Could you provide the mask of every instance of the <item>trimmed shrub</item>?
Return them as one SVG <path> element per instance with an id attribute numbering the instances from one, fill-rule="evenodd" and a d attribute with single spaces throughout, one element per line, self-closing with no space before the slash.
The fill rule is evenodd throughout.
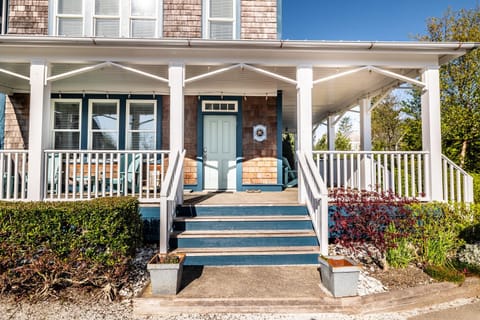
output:
<path id="1" fill-rule="evenodd" d="M 131 197 L 119 197 L 117 198 L 102 198 L 89 201 L 61 202 L 0 202 L 0 289 L 1 293 L 10 293 L 19 296 L 26 295 L 33 296 L 44 295 L 61 288 L 72 285 L 108 288 L 107 293 L 112 298 L 116 289 L 122 285 L 125 281 L 130 260 L 136 250 L 142 243 L 142 222 L 138 208 L 138 201 Z"/>

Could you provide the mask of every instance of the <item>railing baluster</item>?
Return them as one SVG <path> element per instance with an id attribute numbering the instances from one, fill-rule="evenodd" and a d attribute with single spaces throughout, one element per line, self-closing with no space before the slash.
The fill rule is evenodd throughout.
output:
<path id="1" fill-rule="evenodd" d="M 418 191 L 417 196 L 419 196 L 420 197 L 423 193 L 423 186 L 422 181 L 423 183 L 422 176 L 422 156 L 423 155 L 419 154 L 417 156 L 417 169 L 418 173 L 417 180 Z"/>
<path id="2" fill-rule="evenodd" d="M 450 192 L 449 190 L 450 196 L 450 201 L 454 201 L 454 194 L 455 196 L 454 187 L 454 173 L 453 166 L 451 165 L 449 165 L 449 171 L 450 175 L 449 179 L 450 185 Z"/>
<path id="3" fill-rule="evenodd" d="M 389 156 L 390 160 L 390 169 L 391 173 L 390 174 L 391 182 L 390 186 L 392 192 L 393 192 L 394 195 L 396 191 L 396 184 L 395 165 L 395 156 L 394 154 L 390 154 Z"/>
<path id="4" fill-rule="evenodd" d="M 347 170 L 348 162 L 347 155 L 345 152 L 343 155 L 343 163 L 342 161 L 343 167 L 343 188 L 346 189 L 347 189 Z"/>
<path id="5" fill-rule="evenodd" d="M 69 197 L 69 172 L 70 174 L 69 166 L 70 154 L 67 152 L 65 156 L 65 196 L 64 194 L 65 199 L 68 199 Z"/>
<path id="6" fill-rule="evenodd" d="M 456 173 L 456 201 L 458 201 L 458 202 L 462 201 L 461 190 L 461 186 L 460 171 L 457 170 Z"/>
<path id="7" fill-rule="evenodd" d="M 6 189 L 5 191 L 7 200 L 11 198 L 11 178 L 12 174 L 11 161 L 12 161 L 11 157 L 11 153 L 8 153 L 7 156 L 7 170 L 6 179 L 7 177 L 6 185 Z"/>
<path id="8" fill-rule="evenodd" d="M 27 196 L 26 192 L 27 194 L 26 185 L 27 187 L 26 180 L 27 176 L 26 171 L 26 160 L 27 154 L 24 152 L 22 152 L 22 171 L 21 190 L 21 198 L 26 200 Z"/>
<path id="9" fill-rule="evenodd" d="M 415 164 L 414 162 L 415 158 L 413 154 L 411 154 L 410 157 L 410 165 L 411 183 L 411 189 L 410 187 L 411 193 L 411 197 L 415 197 L 416 195 L 416 189 L 415 176 L 416 178 L 415 169 Z"/>
<path id="10" fill-rule="evenodd" d="M 397 192 L 399 196 L 402 196 L 402 176 L 401 167 L 402 169 L 401 162 L 401 155 L 399 154 L 397 154 Z"/>

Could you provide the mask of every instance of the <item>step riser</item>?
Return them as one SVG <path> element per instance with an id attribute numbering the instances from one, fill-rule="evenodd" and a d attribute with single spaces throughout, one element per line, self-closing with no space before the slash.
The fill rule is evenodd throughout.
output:
<path id="1" fill-rule="evenodd" d="M 217 207 L 213 206 L 211 207 L 205 206 L 207 207 L 196 206 L 198 207 L 182 207 L 178 209 L 177 216 L 191 217 L 212 216 L 257 216 L 290 215 L 296 215 L 303 216 L 308 215 L 306 208 L 301 206 L 225 206 Z"/>
<path id="2" fill-rule="evenodd" d="M 247 238 L 177 238 L 170 238 L 170 244 L 171 248 L 199 248 L 204 247 L 208 248 L 219 247 L 225 248 L 232 247 L 254 247 L 283 246 L 281 247 L 290 246 L 318 246 L 318 242 L 316 237 L 251 237 Z"/>
<path id="3" fill-rule="evenodd" d="M 221 221 L 211 222 L 191 221 L 185 222 L 182 221 L 174 223 L 174 230 L 179 231 L 184 231 L 217 230 L 312 230 L 312 225 L 311 221 Z"/>
<path id="4" fill-rule="evenodd" d="M 293 265 L 318 264 L 318 254 L 297 254 L 293 255 L 283 254 L 281 255 L 250 255 L 246 256 L 242 255 L 222 256 L 187 256 L 184 264 L 188 265 L 224 266 L 231 265 Z"/>

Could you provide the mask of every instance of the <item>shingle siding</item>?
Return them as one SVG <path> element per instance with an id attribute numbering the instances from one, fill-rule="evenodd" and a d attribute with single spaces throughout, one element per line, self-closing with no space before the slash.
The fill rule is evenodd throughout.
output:
<path id="1" fill-rule="evenodd" d="M 259 0 L 241 0 L 241 39 L 269 39 L 273 40 L 277 39 L 277 1 Z"/>
<path id="2" fill-rule="evenodd" d="M 9 14 L 8 33 L 11 34 L 44 35 L 48 35 L 48 0 L 10 0 L 9 7 Z"/>
<path id="3" fill-rule="evenodd" d="M 202 38 L 202 0 L 185 0 L 181 1 L 175 0 L 163 0 L 163 37 L 168 38 Z"/>

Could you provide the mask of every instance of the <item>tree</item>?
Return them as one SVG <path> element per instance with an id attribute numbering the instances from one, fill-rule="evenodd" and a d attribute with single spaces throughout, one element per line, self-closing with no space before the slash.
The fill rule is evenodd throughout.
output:
<path id="1" fill-rule="evenodd" d="M 470 171 L 480 171 L 480 163 L 477 152 L 480 148 L 480 50 L 474 50 L 442 67 L 440 71 L 443 152 L 452 159 L 459 162 L 460 166 Z M 461 10 L 457 12 L 448 10 L 442 18 L 432 18 L 427 22 L 428 34 L 420 39 L 432 41 L 480 42 L 480 6 L 470 10 Z"/>
<path id="2" fill-rule="evenodd" d="M 344 116 L 340 122 L 336 134 L 335 145 L 335 149 L 345 151 L 351 150 L 351 145 L 350 136 L 352 132 L 352 125 L 351 120 L 348 116 Z M 314 150 L 328 150 L 328 143 L 327 134 L 323 134 L 321 138 L 317 141 L 314 147 Z"/>
<path id="3" fill-rule="evenodd" d="M 422 151 L 422 133 L 421 110 L 421 89 L 414 89 L 409 92 L 409 98 L 400 102 L 402 107 L 403 127 L 402 129 L 403 133 L 403 137 L 401 140 L 401 146 L 402 150 L 411 151 Z"/>
<path id="4" fill-rule="evenodd" d="M 401 118 L 401 112 L 398 101 L 392 94 L 383 99 L 379 104 L 372 112 L 372 144 L 374 150 L 385 150 L 383 151 L 397 150 L 401 139 L 403 138 L 403 122 Z"/>

